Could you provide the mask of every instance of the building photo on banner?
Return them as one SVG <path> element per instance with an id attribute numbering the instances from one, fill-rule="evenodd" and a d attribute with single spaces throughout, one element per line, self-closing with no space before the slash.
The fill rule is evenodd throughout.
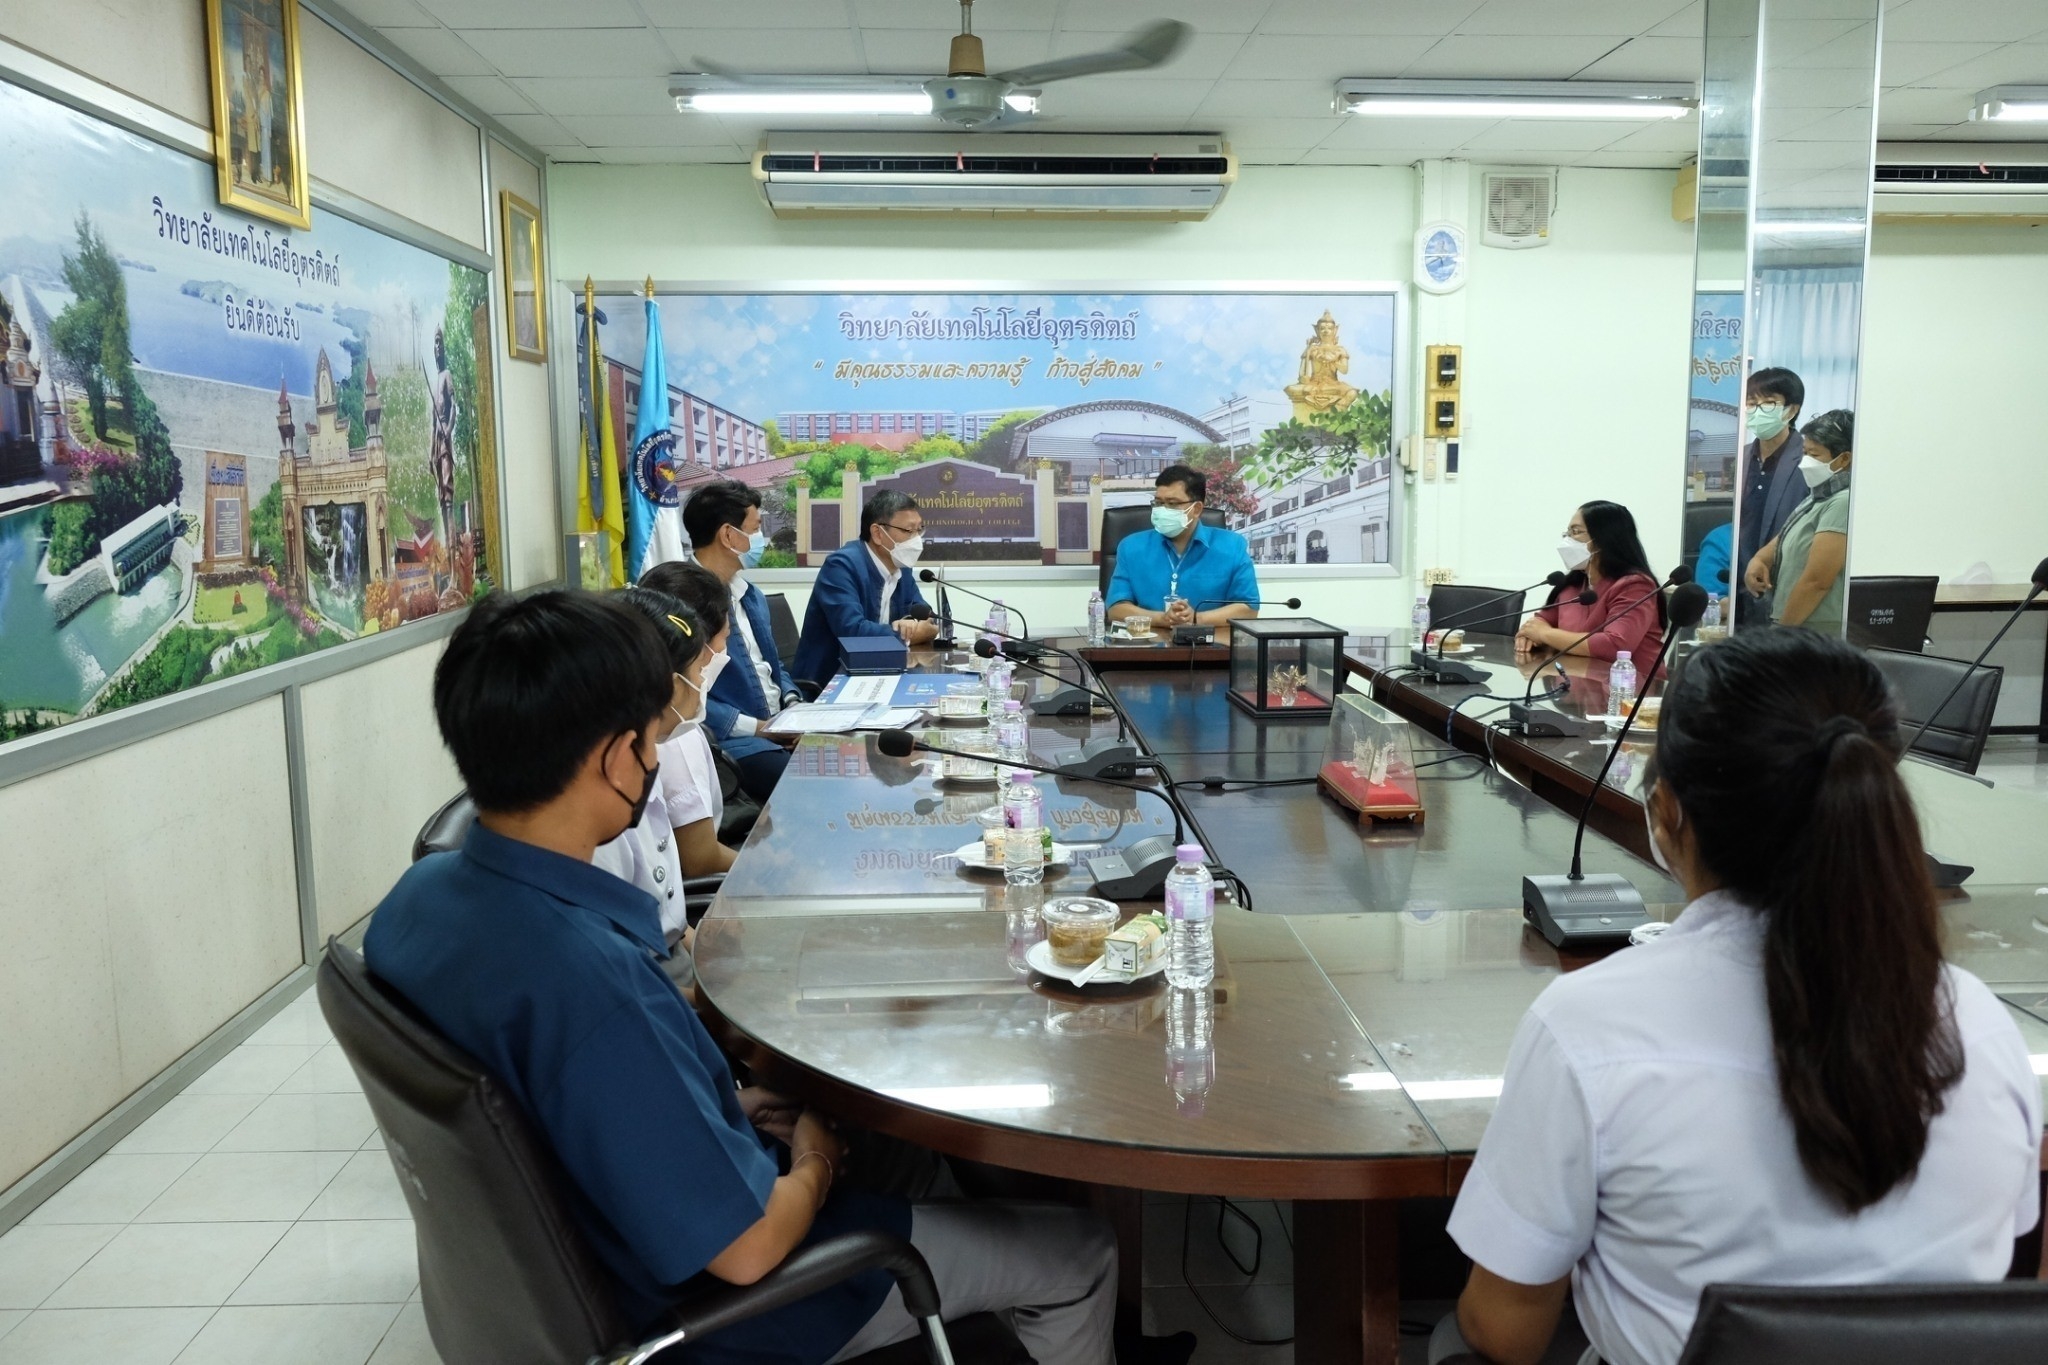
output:
<path id="1" fill-rule="evenodd" d="M 487 275 L 331 214 L 315 213 L 311 230 L 289 232 L 218 207 L 213 167 L 13 85 L 0 83 L 0 331 L 7 343 L 0 407 L 0 739 L 8 739 L 262 667 L 466 604 L 496 581 L 486 529 L 494 518 L 488 395 L 491 338 Z"/>
<path id="2" fill-rule="evenodd" d="M 658 509 L 678 507 L 704 482 L 732 477 L 762 491 L 767 568 L 813 567 L 857 533 L 860 505 L 878 489 L 897 489 L 919 499 L 933 563 L 1085 565 L 1099 562 L 1102 508 L 1149 502 L 1157 473 L 1178 462 L 1206 475 L 1209 506 L 1247 537 L 1260 564 L 1386 565 L 1393 560 L 1398 292 L 1389 286 L 1222 288 L 1214 291 L 940 292 L 925 288 L 662 291 L 651 309 L 638 295 L 599 293 L 599 391 L 593 394 L 581 292 L 560 301 L 578 317 L 585 411 L 595 411 L 598 440 L 585 441 L 589 532 L 601 525 L 606 483 L 602 436 L 616 449 L 619 496 Z M 657 366 L 665 373 L 668 441 L 646 441 L 643 373 Z M 649 348 L 647 316 L 659 316 L 657 347 Z M 586 579 L 596 576 L 599 552 L 587 551 Z"/>

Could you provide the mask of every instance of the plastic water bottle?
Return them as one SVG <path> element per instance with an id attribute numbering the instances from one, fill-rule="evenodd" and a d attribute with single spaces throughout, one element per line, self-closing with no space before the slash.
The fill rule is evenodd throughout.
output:
<path id="1" fill-rule="evenodd" d="M 1106 606 L 1102 593 L 1099 589 L 1093 589 L 1090 594 L 1087 607 L 1088 641 L 1091 645 L 1101 645 L 1107 642 Z"/>
<path id="2" fill-rule="evenodd" d="M 1418 594 L 1411 618 L 1412 634 L 1411 644 L 1420 649 L 1425 644 L 1431 622 L 1428 593 Z"/>
<path id="3" fill-rule="evenodd" d="M 991 624 L 1000 634 L 998 641 L 1000 645 L 1000 637 L 1006 637 L 1013 634 L 1011 616 L 1001 599 L 995 599 L 992 605 L 991 616 Z"/>
<path id="4" fill-rule="evenodd" d="M 1006 699 L 999 706 L 991 705 L 996 718 L 993 726 L 997 759 L 996 770 L 999 793 L 1007 792 L 1010 780 L 1018 770 L 1006 765 L 1012 762 L 1029 761 L 1028 728 L 1021 701 Z"/>
<path id="5" fill-rule="evenodd" d="M 1003 798 L 1003 805 L 1007 835 L 1005 842 L 1005 881 L 1011 885 L 1034 885 L 1043 881 L 1046 859 L 1043 841 L 1045 827 L 1043 801 L 1030 772 L 1018 771 L 1012 777 Z"/>
<path id="6" fill-rule="evenodd" d="M 1000 719 L 1004 701 L 1009 700 L 1014 676 L 1014 664 L 1005 657 L 999 656 L 990 660 L 984 676 L 986 710 L 993 725 Z"/>
<path id="7" fill-rule="evenodd" d="M 1213 1040 L 1214 1017 L 1212 992 L 1206 985 L 1196 989 L 1170 989 L 1166 1002 L 1167 1043 L 1166 1050 L 1166 1079 L 1175 1096 L 1177 1109 L 1185 1117 L 1199 1117 L 1205 1112 L 1206 1098 L 1216 1078 L 1216 1061 Z"/>
<path id="8" fill-rule="evenodd" d="M 1710 594 L 1708 598 L 1707 605 L 1698 624 L 1702 627 L 1710 628 L 1719 627 L 1721 620 L 1721 598 Z"/>
<path id="9" fill-rule="evenodd" d="M 1002 632 L 1006 631 L 1006 615 L 999 603 L 992 605 L 985 619 L 983 633 L 979 638 L 986 640 L 999 651 L 1002 644 Z M 993 658 L 982 665 L 985 672 L 989 664 L 993 663 Z"/>
<path id="10" fill-rule="evenodd" d="M 1638 689 L 1638 675 L 1630 651 L 1619 651 L 1610 669 L 1609 680 L 1610 714 L 1625 717 L 1634 703 Z"/>
<path id="11" fill-rule="evenodd" d="M 1213 880 L 1205 865 L 1205 854 L 1201 845 L 1189 843 L 1176 847 L 1176 866 L 1166 877 L 1164 892 L 1169 934 L 1167 976 L 1169 985 L 1180 988 L 1207 987 L 1214 978 L 1213 920 L 1215 891 Z"/>

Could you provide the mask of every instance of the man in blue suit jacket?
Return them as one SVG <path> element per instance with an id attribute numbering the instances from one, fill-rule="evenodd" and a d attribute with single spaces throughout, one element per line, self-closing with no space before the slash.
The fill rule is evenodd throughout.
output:
<path id="1" fill-rule="evenodd" d="M 923 521 L 914 497 L 886 489 L 871 496 L 862 509 L 859 540 L 837 549 L 821 566 L 808 603 L 794 665 L 795 676 L 822 685 L 840 669 L 840 637 L 899 635 L 907 645 L 923 645 L 937 637 L 937 622 L 910 618 L 913 609 L 927 606 L 915 582 L 915 568 L 923 549 Z"/>
<path id="2" fill-rule="evenodd" d="M 760 492 L 734 480 L 720 480 L 696 490 L 682 511 L 696 561 L 727 584 L 733 597 L 730 661 L 713 684 L 706 705 L 704 730 L 736 767 L 742 788 L 757 800 L 766 800 L 789 761 L 785 742 L 759 733 L 760 724 L 802 696 L 778 652 L 764 594 L 744 579 L 742 570 L 756 566 L 768 540 L 761 528 Z"/>

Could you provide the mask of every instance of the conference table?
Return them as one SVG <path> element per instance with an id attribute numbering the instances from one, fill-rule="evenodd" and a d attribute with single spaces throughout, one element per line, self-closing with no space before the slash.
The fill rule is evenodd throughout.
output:
<path id="1" fill-rule="evenodd" d="M 1090 892 L 1089 858 L 1175 828 L 1166 801 L 1078 779 L 1044 778 L 1049 821 L 1074 860 L 1037 887 L 1014 887 L 951 856 L 976 841 L 992 788 L 951 785 L 925 755 L 892 759 L 869 733 L 804 738 L 695 940 L 701 1007 L 720 1040 L 762 1080 L 869 1128 L 951 1155 L 1087 1185 L 1119 1227 L 1123 1300 L 1136 1306 L 1143 1190 L 1293 1201 L 1297 1360 L 1393 1362 L 1398 1345 L 1398 1201 L 1455 1193 L 1491 1114 L 1513 1030 L 1529 1004 L 1568 962 L 1522 922 L 1519 878 L 1568 865 L 1576 814 L 1607 751 L 1604 741 L 1526 740 L 1485 729 L 1485 695 L 1520 695 L 1527 677 L 1505 646 L 1483 650 L 1490 681 L 1475 689 L 1419 685 L 1398 670 L 1408 656 L 1405 630 L 1351 636 L 1344 657 L 1358 700 L 1410 729 L 1427 812 L 1419 822 L 1360 823 L 1311 785 L 1328 740 L 1326 723 L 1251 718 L 1226 700 L 1224 672 L 1185 649 L 1090 650 L 1055 671 L 1114 693 L 1141 744 L 1179 786 L 1194 838 L 1250 892 L 1219 884 L 1216 979 L 1208 991 L 1173 991 L 1159 979 L 1083 990 L 1035 973 L 1025 962 L 1046 899 Z M 1955 956 L 2000 990 L 2048 1070 L 2048 856 L 2014 834 L 2040 807 L 1931 769 L 1914 787 L 1952 855 L 1984 860 L 1967 896 L 1948 908 Z M 1639 838 L 1642 746 L 1630 743 L 1631 759 L 1600 788 L 1585 867 L 1629 875 L 1662 919 L 1681 909 L 1679 889 L 1600 824 Z M 1032 759 L 1053 766 L 1118 723 L 1101 707 L 1088 718 L 1032 720 Z M 1572 704 L 1604 705 L 1604 668 L 1573 663 Z M 912 666 L 940 670 L 949 660 L 925 651 Z M 924 737 L 941 745 L 960 731 L 936 725 Z"/>

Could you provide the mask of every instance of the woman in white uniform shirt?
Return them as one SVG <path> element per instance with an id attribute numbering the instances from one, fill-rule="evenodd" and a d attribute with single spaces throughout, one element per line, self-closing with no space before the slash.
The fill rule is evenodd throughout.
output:
<path id="1" fill-rule="evenodd" d="M 661 759 L 672 775 L 665 785 L 668 812 L 685 876 L 698 877 L 729 871 L 737 854 L 718 840 L 725 804 L 711 745 L 701 725 L 691 725 L 660 746 Z M 682 713 L 700 721 L 705 713 L 705 701 L 718 674 L 727 665 L 731 621 L 731 597 L 725 584 L 702 566 L 673 560 L 650 568 L 641 579 L 641 587 L 664 593 L 687 606 L 708 637 L 709 648 L 699 661 L 699 673 L 684 675 L 692 693 Z"/>
<path id="2" fill-rule="evenodd" d="M 1874 664 L 1837 640 L 1802 631 L 1749 632 L 1696 654 L 1663 704 L 1648 812 L 1652 845 L 1685 889 L 1689 905 L 1664 936 L 1553 982 L 1524 1017 L 1509 1054 L 1501 1097 L 1450 1218 L 1450 1233 L 1476 1264 L 1457 1311 L 1432 1340 L 1432 1362 L 1469 1349 L 1504 1365 L 1540 1359 L 1570 1291 L 1590 1342 L 1608 1365 L 1669 1365 L 1678 1358 L 1707 1284 L 1734 1282 L 1794 1285 L 1999 1280 L 2037 1217 L 2041 1121 L 2039 1084 L 2007 1008 L 1974 976 L 1942 963 L 1938 917 L 1914 809 L 1896 768 L 1902 747 L 1897 711 Z"/>

